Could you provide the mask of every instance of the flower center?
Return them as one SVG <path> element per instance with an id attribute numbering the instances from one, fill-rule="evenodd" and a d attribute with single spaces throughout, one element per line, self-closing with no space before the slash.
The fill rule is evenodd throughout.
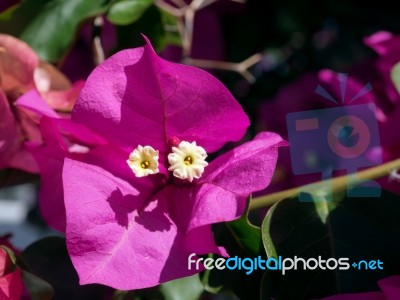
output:
<path id="1" fill-rule="evenodd" d="M 187 179 L 192 182 L 194 178 L 199 179 L 204 172 L 204 168 L 209 164 L 205 160 L 207 156 L 205 149 L 201 147 L 196 145 L 196 142 L 190 143 L 186 141 L 181 141 L 177 147 L 172 147 L 172 152 L 168 156 L 168 160 L 170 164 L 169 171 L 172 171 L 174 176 L 181 179 Z"/>
<path id="2" fill-rule="evenodd" d="M 148 161 L 144 161 L 141 163 L 141 167 L 144 169 L 148 169 L 150 165 L 150 162 Z"/>
<path id="3" fill-rule="evenodd" d="M 144 146 L 139 145 L 136 149 L 131 152 L 127 161 L 128 165 L 137 177 L 142 177 L 158 173 L 159 171 L 158 166 L 159 152 L 150 146 Z"/>
<path id="4" fill-rule="evenodd" d="M 184 164 L 187 166 L 191 165 L 193 162 L 193 160 L 191 156 L 187 156 L 184 160 Z"/>

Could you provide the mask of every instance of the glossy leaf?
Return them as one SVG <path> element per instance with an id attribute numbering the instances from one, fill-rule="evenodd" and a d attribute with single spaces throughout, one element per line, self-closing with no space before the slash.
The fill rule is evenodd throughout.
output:
<path id="1" fill-rule="evenodd" d="M 26 271 L 22 271 L 22 278 L 25 286 L 28 290 L 32 300 L 47 300 L 51 299 L 54 295 L 54 291 L 51 285 L 42 279 L 31 273 Z"/>
<path id="2" fill-rule="evenodd" d="M 138 20 L 150 6 L 153 2 L 153 0 L 122 0 L 114 3 L 110 8 L 107 14 L 107 17 L 110 22 L 116 25 L 127 25 L 132 23 Z"/>
<path id="3" fill-rule="evenodd" d="M 24 274 L 24 278 L 25 282 L 31 283 L 35 293 L 40 292 L 38 295 L 48 295 L 45 288 L 47 286 L 33 276 L 39 277 L 50 284 L 54 289 L 54 299 L 100 299 L 110 291 L 106 287 L 98 285 L 89 285 L 81 286 L 76 272 L 73 267 L 67 251 L 64 238 L 58 237 L 47 237 L 32 244 L 25 249 L 22 254 L 22 260 L 31 274 Z M 36 298 L 40 300 L 45 298 Z"/>
<path id="4" fill-rule="evenodd" d="M 164 42 L 162 42 L 166 45 L 171 45 L 182 46 L 182 42 L 178 27 L 177 21 L 176 17 L 163 10 L 160 9 L 162 23 L 165 30 L 164 37 Z"/>
<path id="5" fill-rule="evenodd" d="M 182 278 L 165 283 L 161 285 L 160 289 L 166 300 L 197 300 L 203 292 L 204 290 L 203 286 L 199 278 L 198 274 L 191 276 Z"/>
<path id="6" fill-rule="evenodd" d="M 398 63 L 394 65 L 391 71 L 391 79 L 398 93 L 399 91 L 400 93 L 400 63 Z"/>
<path id="7" fill-rule="evenodd" d="M 350 267 L 350 270 L 334 271 L 317 269 L 305 271 L 303 270 L 289 271 L 283 276 L 280 271 L 266 271 L 262 285 L 262 299 L 301 299 L 318 298 L 338 293 L 361 292 L 377 289 L 376 283 L 378 279 L 391 275 L 400 267 L 400 260 L 397 254 L 400 250 L 400 226 L 397 212 L 400 208 L 398 196 L 382 190 L 382 196 L 378 198 L 345 198 L 341 201 L 326 203 L 301 202 L 296 198 L 283 200 L 270 209 L 262 225 L 262 236 L 265 249 L 270 258 L 279 256 L 292 258 L 296 256 L 308 259 L 322 257 L 322 259 L 348 257 L 351 264 L 362 259 L 366 260 L 379 259 L 384 262 L 384 270 L 362 271 Z"/>
<path id="8" fill-rule="evenodd" d="M 240 246 L 251 255 L 256 255 L 260 253 L 261 243 L 261 233 L 260 228 L 250 223 L 248 217 L 249 211 L 247 207 L 246 213 L 240 218 L 232 222 L 227 223 L 227 225 L 233 235 Z"/>
<path id="9" fill-rule="evenodd" d="M 57 62 L 63 57 L 73 41 L 78 27 L 81 23 L 89 18 L 93 17 L 105 12 L 108 6 L 109 0 L 93 0 L 89 1 L 83 0 L 71 0 L 67 1 L 51 0 L 44 0 L 34 1 L 24 0 L 19 6 L 15 6 L 3 13 L 0 17 L 0 22 L 5 23 L 4 26 L 10 30 L 12 34 L 17 34 L 37 52 L 41 59 L 52 62 Z M 17 25 L 16 29 L 12 28 Z"/>
<path id="10" fill-rule="evenodd" d="M 145 35 L 151 40 L 156 51 L 158 52 L 162 50 L 167 46 L 171 44 L 173 45 L 180 44 L 177 32 L 171 32 L 165 29 L 175 22 L 170 18 L 166 19 L 165 13 L 152 4 L 143 14 L 142 17 L 135 22 L 124 26 L 116 26 L 118 44 L 117 42 L 117 50 L 136 47 L 143 44 L 143 38 L 137 33 L 141 33 Z"/>

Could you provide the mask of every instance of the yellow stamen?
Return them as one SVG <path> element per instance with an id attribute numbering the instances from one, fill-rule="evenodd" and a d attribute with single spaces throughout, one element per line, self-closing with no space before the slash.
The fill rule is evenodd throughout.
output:
<path id="1" fill-rule="evenodd" d="M 184 164 L 188 166 L 192 164 L 193 162 L 193 160 L 191 156 L 187 156 L 184 160 Z"/>
<path id="2" fill-rule="evenodd" d="M 144 170 L 145 169 L 149 168 L 150 164 L 150 162 L 148 161 L 143 161 L 142 163 L 141 161 L 141 166 Z"/>

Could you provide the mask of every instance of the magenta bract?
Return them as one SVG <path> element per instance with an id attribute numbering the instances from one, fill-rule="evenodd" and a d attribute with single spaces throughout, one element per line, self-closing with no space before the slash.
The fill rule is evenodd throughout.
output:
<path id="1" fill-rule="evenodd" d="M 119 52 L 107 60 L 93 71 L 86 83 L 72 113 L 72 120 L 88 127 L 108 140 L 108 144 L 95 147 L 84 157 L 79 158 L 69 157 L 65 158 L 62 177 L 65 201 L 67 246 L 74 265 L 79 273 L 81 284 L 100 283 L 119 289 L 127 290 L 149 287 L 173 279 L 190 275 L 198 271 L 187 269 L 187 258 L 190 253 L 227 255 L 226 251 L 215 244 L 210 224 L 236 219 L 243 213 L 247 197 L 254 191 L 265 188 L 270 182 L 276 164 L 278 147 L 287 144 L 278 135 L 271 133 L 261 133 L 254 139 L 220 156 L 208 164 L 202 177 L 191 182 L 175 178 L 168 170 L 167 156 L 171 151 L 171 146 L 178 141 L 195 142 L 209 153 L 217 151 L 227 142 L 241 139 L 249 124 L 249 120 L 238 103 L 229 92 L 216 78 L 197 68 L 168 62 L 158 57 L 149 43 L 143 47 Z M 140 178 L 135 176 L 126 163 L 129 153 L 139 145 L 148 145 L 159 151 L 159 173 Z"/>

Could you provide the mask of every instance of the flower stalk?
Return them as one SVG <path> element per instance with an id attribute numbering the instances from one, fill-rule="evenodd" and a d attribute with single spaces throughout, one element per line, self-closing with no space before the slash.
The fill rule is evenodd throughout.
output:
<path id="1" fill-rule="evenodd" d="M 356 181 L 353 180 L 354 177 L 354 173 L 315 183 L 300 187 L 293 188 L 263 196 L 253 198 L 250 204 L 250 210 L 255 210 L 260 208 L 272 206 L 274 204 L 286 198 L 294 197 L 298 195 L 301 191 L 306 190 L 317 190 L 318 188 L 322 188 L 327 185 L 328 181 L 331 181 L 333 193 L 342 191 L 346 189 L 349 181 L 353 184 L 356 184 L 368 179 L 371 180 L 376 179 L 387 176 L 391 174 L 393 170 L 400 168 L 400 159 L 395 160 L 391 161 L 384 164 L 355 173 Z"/>

